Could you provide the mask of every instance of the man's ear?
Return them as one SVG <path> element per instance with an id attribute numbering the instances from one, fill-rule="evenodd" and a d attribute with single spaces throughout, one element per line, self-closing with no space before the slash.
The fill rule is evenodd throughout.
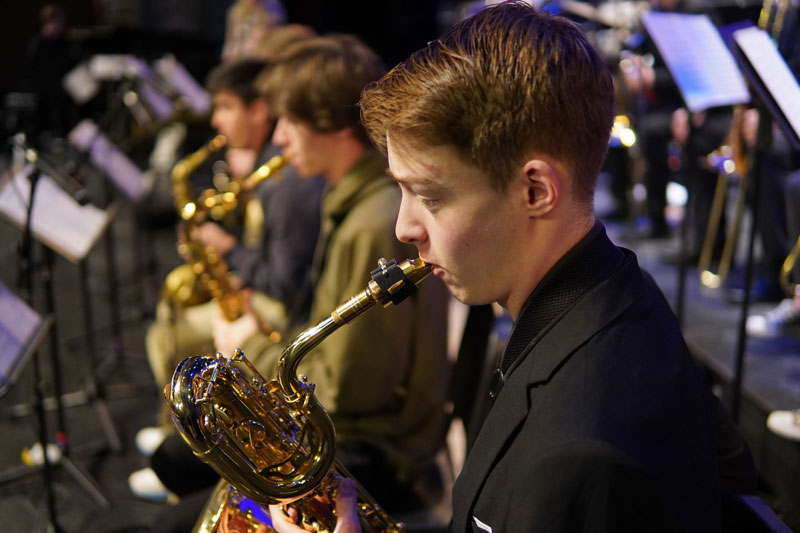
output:
<path id="1" fill-rule="evenodd" d="M 344 127 L 343 129 L 337 130 L 333 132 L 340 140 L 355 138 L 355 135 L 351 127 Z"/>
<path id="2" fill-rule="evenodd" d="M 530 217 L 537 217 L 547 214 L 556 207 L 562 192 L 562 184 L 558 174 L 552 165 L 541 159 L 530 159 L 523 165 L 522 170 L 524 182 L 526 208 Z"/>
<path id="3" fill-rule="evenodd" d="M 269 106 L 265 100 L 261 98 L 255 98 L 248 107 L 248 111 L 252 116 L 256 120 L 260 122 L 266 122 L 271 119 L 270 110 Z"/>

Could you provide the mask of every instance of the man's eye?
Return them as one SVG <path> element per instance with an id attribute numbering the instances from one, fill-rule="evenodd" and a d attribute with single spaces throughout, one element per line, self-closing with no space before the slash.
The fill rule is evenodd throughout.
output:
<path id="1" fill-rule="evenodd" d="M 418 196 L 418 201 L 424 206 L 429 208 L 434 207 L 439 203 L 439 199 L 430 198 L 426 197 Z"/>

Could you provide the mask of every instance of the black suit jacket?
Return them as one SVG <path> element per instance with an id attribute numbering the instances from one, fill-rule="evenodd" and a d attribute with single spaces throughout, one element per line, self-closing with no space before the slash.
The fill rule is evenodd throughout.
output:
<path id="1" fill-rule="evenodd" d="M 625 257 L 613 273 L 580 297 L 559 319 L 553 321 L 531 341 L 506 374 L 506 382 L 487 417 L 454 488 L 453 531 L 589 531 L 593 532 L 654 531 L 707 532 L 719 529 L 719 491 L 714 446 L 703 390 L 674 316 L 653 280 L 640 270 L 633 252 L 624 251 Z M 603 233 L 603 248 L 614 247 Z"/>

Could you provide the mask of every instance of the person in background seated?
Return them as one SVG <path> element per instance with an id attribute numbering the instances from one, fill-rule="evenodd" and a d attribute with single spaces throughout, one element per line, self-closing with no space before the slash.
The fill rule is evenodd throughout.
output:
<path id="1" fill-rule="evenodd" d="M 747 317 L 746 330 L 748 335 L 755 338 L 770 339 L 786 335 L 800 336 L 800 292 L 797 284 L 800 280 L 800 260 L 795 256 L 795 261 L 789 277 L 794 283 L 794 293 L 784 298 L 776 307 L 762 314 L 754 314 Z M 784 192 L 786 233 L 787 239 L 786 248 L 791 250 L 800 238 L 800 170 L 789 175 L 786 179 Z"/>
<path id="2" fill-rule="evenodd" d="M 279 0 L 237 0 L 227 9 L 225 35 L 221 56 L 223 62 L 261 56 L 260 45 L 263 39 L 287 22 L 285 9 Z"/>

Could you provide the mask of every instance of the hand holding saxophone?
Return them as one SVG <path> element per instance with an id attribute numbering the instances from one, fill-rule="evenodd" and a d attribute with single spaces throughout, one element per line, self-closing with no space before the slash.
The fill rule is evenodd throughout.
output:
<path id="1" fill-rule="evenodd" d="M 212 320 L 212 334 L 216 350 L 222 353 L 229 354 L 233 353 L 236 348 L 241 347 L 248 338 L 261 329 L 260 322 L 258 318 L 253 311 L 250 304 L 251 291 L 245 290 L 241 293 L 243 305 L 243 312 L 242 316 L 232 321 L 228 320 L 219 309 L 215 311 Z"/>
<path id="2" fill-rule="evenodd" d="M 236 245 L 236 238 L 224 230 L 217 224 L 213 222 L 204 222 L 192 230 L 191 234 L 191 238 L 213 248 L 218 254 L 225 255 Z"/>
<path id="3" fill-rule="evenodd" d="M 229 148 L 226 150 L 225 159 L 230 175 L 236 178 L 246 178 L 252 171 L 255 166 L 257 154 L 254 150 L 243 148 Z"/>
<path id="4" fill-rule="evenodd" d="M 339 482 L 335 506 L 337 521 L 333 533 L 361 533 L 361 529 L 358 516 L 357 495 L 354 482 L 348 478 L 342 478 Z M 278 505 L 270 505 L 269 508 L 272 521 L 272 527 L 279 533 L 306 533 L 308 531 L 296 525 L 299 517 L 294 509 Z"/>

